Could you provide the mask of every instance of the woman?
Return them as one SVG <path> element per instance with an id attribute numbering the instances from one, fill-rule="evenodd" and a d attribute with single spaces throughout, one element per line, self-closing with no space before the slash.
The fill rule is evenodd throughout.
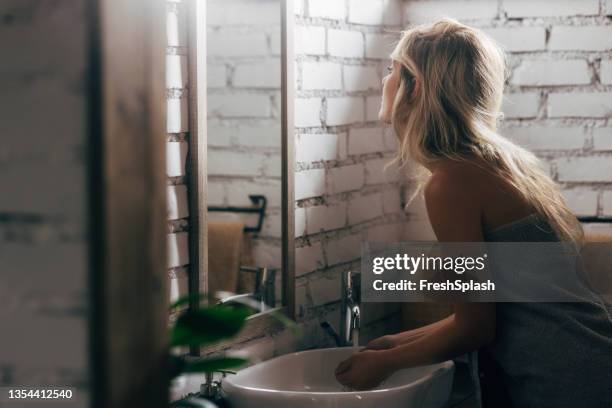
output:
<path id="1" fill-rule="evenodd" d="M 496 241 L 568 241 L 579 244 L 583 241 L 583 230 L 564 202 L 555 184 L 542 169 L 536 157 L 499 135 L 496 130 L 505 79 L 505 58 L 499 47 L 481 32 L 449 19 L 405 31 L 391 56 L 392 63 L 383 82 L 383 95 L 379 118 L 393 126 L 399 141 L 398 161 L 417 162 L 431 174 L 423 188 L 429 219 L 439 242 Z M 477 350 L 484 379 L 482 383 L 482 404 L 493 407 L 612 407 L 612 323 L 609 306 L 602 301 L 576 303 L 463 303 L 454 305 L 454 314 L 429 326 L 376 339 L 369 343 L 366 348 L 338 366 L 335 377 L 343 384 L 358 389 L 372 388 L 398 369 L 443 361 Z"/>

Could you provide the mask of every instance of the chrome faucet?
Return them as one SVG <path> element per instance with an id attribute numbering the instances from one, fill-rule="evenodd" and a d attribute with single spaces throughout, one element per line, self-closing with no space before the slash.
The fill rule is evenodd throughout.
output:
<path id="1" fill-rule="evenodd" d="M 342 276 L 341 322 L 341 331 L 339 335 L 328 321 L 321 322 L 320 325 L 330 337 L 334 339 L 337 347 L 359 346 L 359 335 L 361 315 L 360 304 L 361 297 L 360 286 L 360 273 L 354 273 L 350 271 Z"/>
<path id="2" fill-rule="evenodd" d="M 343 292 L 341 310 L 341 338 L 346 345 L 359 346 L 359 336 L 361 315 L 360 302 L 361 299 L 360 274 L 349 271 L 342 276 Z"/>

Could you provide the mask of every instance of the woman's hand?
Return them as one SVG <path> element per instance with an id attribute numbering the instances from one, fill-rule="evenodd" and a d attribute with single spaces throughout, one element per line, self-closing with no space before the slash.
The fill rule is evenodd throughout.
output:
<path id="1" fill-rule="evenodd" d="M 400 344 L 397 339 L 395 335 L 385 335 L 378 338 L 372 340 L 360 351 L 369 350 L 382 350 L 389 349 L 395 347 Z"/>
<path id="2" fill-rule="evenodd" d="M 394 371 L 387 359 L 386 351 L 365 350 L 355 354 L 348 359 L 341 362 L 336 369 L 335 374 L 338 381 L 342 384 L 351 388 L 359 390 L 369 389 L 378 385 L 392 374 Z"/>

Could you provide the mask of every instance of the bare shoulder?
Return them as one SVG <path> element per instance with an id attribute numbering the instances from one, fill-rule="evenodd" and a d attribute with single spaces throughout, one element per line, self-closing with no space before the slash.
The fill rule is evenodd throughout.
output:
<path id="1" fill-rule="evenodd" d="M 439 241 L 443 242 L 456 241 L 482 241 L 481 221 L 482 206 L 481 197 L 476 188 L 479 183 L 474 181 L 474 177 L 479 177 L 476 171 L 468 165 L 461 163 L 444 163 L 443 165 L 437 166 L 424 188 L 425 202 L 430 222 Z"/>
<path id="2" fill-rule="evenodd" d="M 425 199 L 450 199 L 457 200 L 470 199 L 472 202 L 480 187 L 485 184 L 487 175 L 484 170 L 468 162 L 447 161 L 438 166 L 426 184 L 424 189 Z"/>

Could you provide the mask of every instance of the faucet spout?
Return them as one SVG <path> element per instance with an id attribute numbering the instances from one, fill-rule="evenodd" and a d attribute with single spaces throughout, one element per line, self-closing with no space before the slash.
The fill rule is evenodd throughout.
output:
<path id="1" fill-rule="evenodd" d="M 347 345 L 358 346 L 359 344 L 359 334 L 361 317 L 360 302 L 360 274 L 349 271 L 343 277 L 342 317 L 342 338 Z"/>

